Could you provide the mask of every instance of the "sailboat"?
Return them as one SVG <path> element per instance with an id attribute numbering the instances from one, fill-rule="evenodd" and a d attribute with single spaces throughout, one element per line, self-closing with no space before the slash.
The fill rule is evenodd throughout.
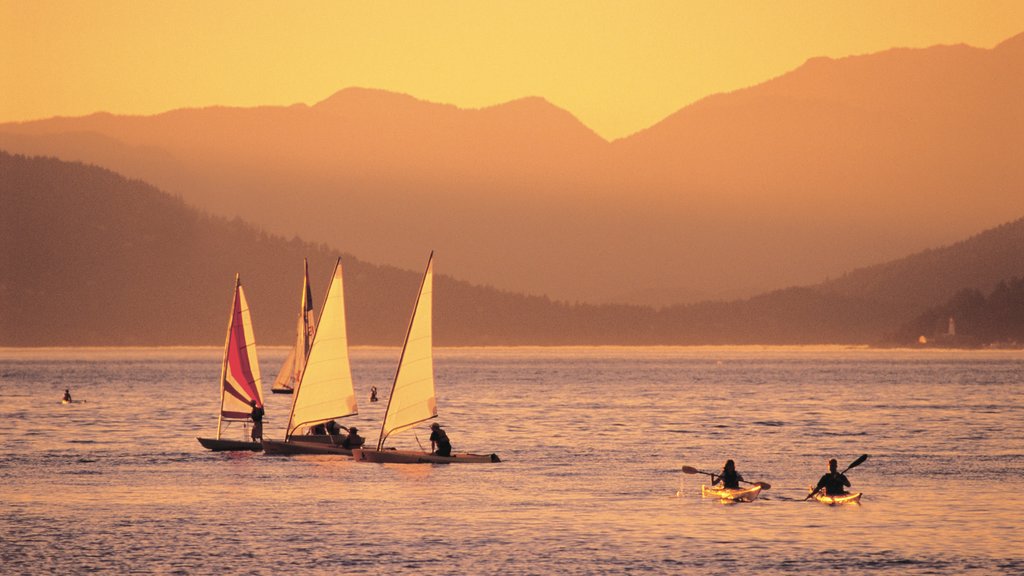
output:
<path id="1" fill-rule="evenodd" d="M 438 416 L 436 401 L 432 353 L 432 316 L 433 252 L 431 252 L 413 313 L 389 400 L 376 449 L 352 449 L 354 460 L 361 462 L 398 463 L 477 463 L 501 461 L 496 454 L 454 454 L 442 456 L 426 452 L 385 449 L 385 443 L 390 436 Z"/>
<path id="2" fill-rule="evenodd" d="M 296 383 L 300 380 L 315 330 L 313 314 L 313 307 L 308 270 L 308 260 L 304 259 L 304 282 L 296 333 L 296 342 L 285 361 L 273 384 L 271 391 L 276 394 L 292 394 Z"/>
<path id="3" fill-rule="evenodd" d="M 246 297 L 237 274 L 220 377 L 221 406 L 218 420 L 217 435 L 215 439 L 196 437 L 203 447 L 216 451 L 258 451 L 262 449 L 261 443 L 252 441 L 227 440 L 222 438 L 224 423 L 249 422 L 252 410 L 251 402 L 255 402 L 258 407 L 263 407 L 260 372 L 254 339 L 251 319 Z"/>
<path id="4" fill-rule="evenodd" d="M 264 453 L 281 455 L 302 454 L 332 454 L 351 455 L 351 450 L 341 447 L 342 435 L 312 435 L 306 434 L 315 426 L 358 413 L 349 359 L 341 260 L 339 257 L 334 271 L 299 380 L 294 390 L 292 406 L 283 440 L 263 439 Z"/>

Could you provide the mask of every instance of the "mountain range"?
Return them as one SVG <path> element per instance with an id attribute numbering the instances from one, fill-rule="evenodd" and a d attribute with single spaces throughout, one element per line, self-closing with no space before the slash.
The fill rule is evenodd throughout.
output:
<path id="1" fill-rule="evenodd" d="M 95 115 L 0 124 L 0 150 L 88 162 L 147 182 L 213 215 L 243 219 L 267 233 L 340 247 L 366 261 L 412 270 L 431 247 L 439 251 L 443 270 L 466 281 L 551 301 L 645 305 L 677 312 L 702 301 L 747 298 L 828 277 L 957 240 L 1024 216 L 1024 33 L 988 50 L 958 45 L 896 50 L 837 59 L 814 58 L 792 72 L 750 88 L 708 97 L 631 136 L 608 143 L 566 112 L 537 97 L 473 111 L 381 91 L 349 88 L 311 106 L 184 109 L 151 116 Z"/>
<path id="2" fill-rule="evenodd" d="M 308 257 L 316 307 L 336 257 L 343 257 L 350 338 L 353 344 L 400 345 L 421 273 L 371 264 L 325 245 L 274 235 L 248 223 L 203 212 L 144 182 L 131 180 L 103 168 L 47 158 L 0 153 L 0 335 L 0 346 L 104 345 L 218 345 L 223 335 L 235 273 L 239 273 L 249 296 L 258 344 L 285 344 L 292 340 L 301 287 L 302 258 Z M 823 283 L 774 291 L 743 300 L 698 303 L 657 309 L 647 306 L 574 304 L 473 285 L 441 273 L 435 280 L 435 341 L 440 345 L 750 344 L 879 343 L 925 310 L 941 304 L 963 289 L 989 291 L 1005 279 L 1024 275 L 1024 219 L 1018 219 L 948 246 L 854 271 Z M 445 271 L 445 254 L 438 252 L 436 270 Z M 419 251 L 424 266 L 428 250 Z"/>

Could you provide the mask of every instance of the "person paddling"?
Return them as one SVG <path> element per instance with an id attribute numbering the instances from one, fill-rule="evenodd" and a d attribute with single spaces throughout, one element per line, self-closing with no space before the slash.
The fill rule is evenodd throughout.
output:
<path id="1" fill-rule="evenodd" d="M 828 463 L 829 472 L 820 478 L 812 493 L 812 494 L 824 488 L 826 494 L 831 496 L 834 495 L 842 495 L 846 493 L 845 488 L 852 485 L 845 475 L 837 471 L 837 459 L 830 459 Z"/>
<path id="2" fill-rule="evenodd" d="M 449 439 L 446 433 L 437 422 L 431 424 L 432 431 L 430 437 L 432 453 L 441 456 L 451 456 L 452 447 Z"/>
<path id="3" fill-rule="evenodd" d="M 722 482 L 724 488 L 735 489 L 740 489 L 739 482 L 743 480 L 742 476 L 736 472 L 734 461 L 730 459 L 726 461 L 721 474 L 716 476 L 717 475 L 712 474 L 712 486 Z"/>

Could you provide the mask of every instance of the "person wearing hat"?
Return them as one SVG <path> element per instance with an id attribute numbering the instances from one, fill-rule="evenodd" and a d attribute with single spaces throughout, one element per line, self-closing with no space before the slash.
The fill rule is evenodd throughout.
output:
<path id="1" fill-rule="evenodd" d="M 430 425 L 432 431 L 430 437 L 432 453 L 441 456 L 451 456 L 452 447 L 449 439 L 446 433 L 442 428 L 441 425 L 435 422 Z"/>
<path id="2" fill-rule="evenodd" d="M 365 442 L 365 439 L 358 435 L 358 428 L 354 426 L 347 428 L 348 432 L 346 437 L 342 442 L 342 447 L 348 449 L 362 447 Z"/>

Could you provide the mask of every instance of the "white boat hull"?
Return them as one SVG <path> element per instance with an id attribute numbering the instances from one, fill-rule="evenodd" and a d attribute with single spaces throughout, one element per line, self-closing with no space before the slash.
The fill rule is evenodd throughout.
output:
<path id="1" fill-rule="evenodd" d="M 453 454 L 449 456 L 441 456 L 424 452 L 395 450 L 353 449 L 352 453 L 353 459 L 359 462 L 386 463 L 414 464 L 431 463 L 443 464 L 458 463 L 489 463 L 501 461 L 496 454 Z"/>

